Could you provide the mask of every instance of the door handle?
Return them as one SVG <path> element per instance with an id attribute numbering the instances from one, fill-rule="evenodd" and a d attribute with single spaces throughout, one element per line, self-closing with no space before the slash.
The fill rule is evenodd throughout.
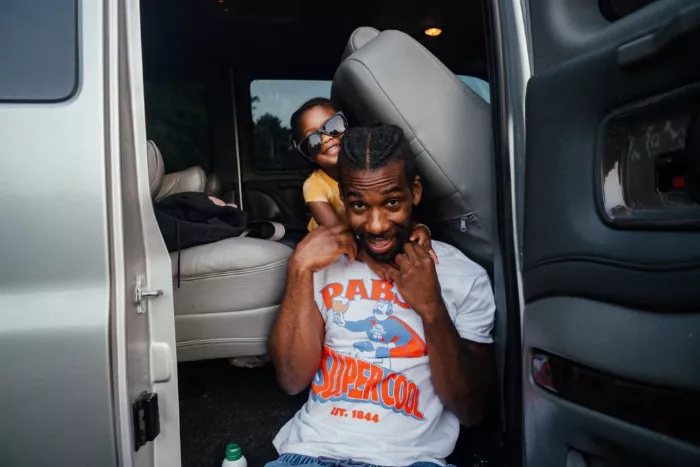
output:
<path id="1" fill-rule="evenodd" d="M 617 50 L 617 58 L 618 64 L 622 67 L 626 67 L 651 58 L 657 55 L 672 43 L 679 39 L 700 28 L 700 5 L 695 5 L 682 10 L 665 24 L 654 31 L 641 37 L 620 46 Z"/>

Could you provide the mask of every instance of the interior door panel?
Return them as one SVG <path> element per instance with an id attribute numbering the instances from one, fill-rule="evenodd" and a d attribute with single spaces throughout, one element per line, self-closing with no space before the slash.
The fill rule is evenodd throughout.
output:
<path id="1" fill-rule="evenodd" d="M 616 171 L 632 165 L 631 144 L 611 149 L 604 145 L 609 116 L 627 107 L 653 110 L 641 124 L 653 125 L 653 117 L 667 118 L 651 106 L 665 95 L 700 81 L 697 53 L 700 37 L 693 28 L 694 18 L 700 18 L 700 1 L 658 1 L 612 24 L 591 13 L 573 15 L 585 2 L 573 6 L 554 1 L 530 1 L 530 10 L 535 76 L 529 81 L 526 100 L 527 142 L 523 252 L 523 288 L 526 305 L 523 317 L 523 391 L 525 460 L 528 466 L 700 465 L 700 439 L 684 435 L 688 422 L 681 416 L 666 420 L 674 412 L 663 407 L 667 394 L 684 394 L 689 418 L 700 419 L 700 233 L 696 225 L 676 226 L 654 221 L 630 228 L 610 222 L 604 213 L 602 155 L 605 150 L 628 151 Z M 599 382 L 599 398 L 587 398 L 575 384 L 558 393 L 548 383 L 584 374 Z M 662 47 L 650 46 L 634 64 L 625 59 L 625 47 L 635 41 L 659 45 L 659 36 L 652 35 L 663 27 L 668 31 L 683 30 Z M 670 204 L 660 208 L 672 218 L 688 212 Z M 658 418 L 650 423 L 628 408 Z M 632 185 L 636 180 L 619 176 L 620 183 Z M 556 356 L 558 374 L 546 355 Z M 608 402 L 617 398 L 623 407 L 610 407 Z M 588 1 L 590 8 L 598 8 L 598 1 Z M 637 215 L 630 209 L 623 215 Z M 649 134 L 652 145 L 656 134 Z"/>

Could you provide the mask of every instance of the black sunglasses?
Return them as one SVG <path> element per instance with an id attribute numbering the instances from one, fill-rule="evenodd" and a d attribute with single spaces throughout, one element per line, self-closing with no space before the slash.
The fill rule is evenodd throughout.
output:
<path id="1" fill-rule="evenodd" d="M 311 160 L 320 152 L 323 146 L 323 139 L 322 135 L 327 135 L 331 137 L 337 137 L 343 134 L 348 129 L 348 123 L 346 118 L 342 112 L 338 112 L 326 120 L 318 130 L 308 135 L 298 143 L 294 142 L 294 147 L 301 152 L 303 156 Z"/>

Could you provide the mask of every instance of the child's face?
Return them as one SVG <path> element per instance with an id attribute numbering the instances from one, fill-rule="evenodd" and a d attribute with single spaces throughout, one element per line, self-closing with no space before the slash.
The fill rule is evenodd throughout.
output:
<path id="1" fill-rule="evenodd" d="M 302 139 L 315 132 L 331 117 L 337 112 L 327 107 L 321 106 L 317 106 L 308 110 L 302 115 L 301 119 Z M 337 164 L 342 136 L 334 137 L 322 134 L 323 145 L 320 151 L 314 158 L 314 162 L 323 168 L 335 168 Z"/>

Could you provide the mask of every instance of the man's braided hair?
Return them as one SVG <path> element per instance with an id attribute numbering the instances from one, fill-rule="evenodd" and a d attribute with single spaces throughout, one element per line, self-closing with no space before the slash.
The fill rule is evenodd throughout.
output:
<path id="1" fill-rule="evenodd" d="M 386 167 L 391 161 L 403 161 L 406 179 L 409 186 L 416 177 L 416 169 L 414 157 L 401 128 L 395 125 L 383 124 L 351 128 L 345 132 L 341 145 L 341 149 L 338 160 L 341 189 L 344 193 L 343 174 L 349 170 L 360 170 L 373 171 Z"/>

